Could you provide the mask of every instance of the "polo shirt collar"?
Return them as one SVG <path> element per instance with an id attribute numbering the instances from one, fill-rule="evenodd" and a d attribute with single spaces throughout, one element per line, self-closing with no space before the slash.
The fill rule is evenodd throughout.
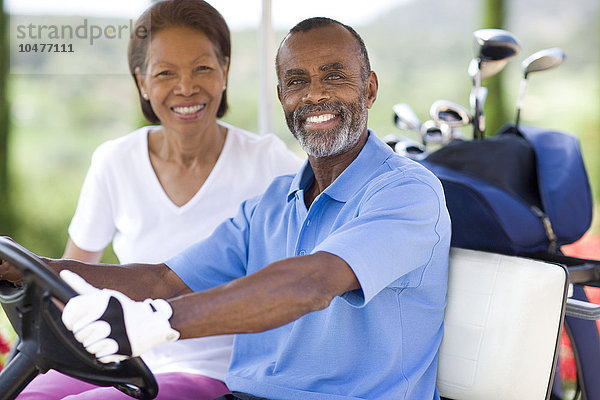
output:
<path id="1" fill-rule="evenodd" d="M 380 140 L 373 131 L 369 130 L 369 135 L 367 140 L 361 151 L 351 164 L 341 173 L 331 185 L 324 190 L 324 193 L 335 200 L 342 202 L 348 201 L 354 194 L 387 159 L 393 153 L 392 149 Z M 308 189 L 308 185 L 314 180 L 314 173 L 310 164 L 307 159 L 302 167 L 292 181 L 288 195 L 288 202 L 292 199 L 297 191 Z"/>

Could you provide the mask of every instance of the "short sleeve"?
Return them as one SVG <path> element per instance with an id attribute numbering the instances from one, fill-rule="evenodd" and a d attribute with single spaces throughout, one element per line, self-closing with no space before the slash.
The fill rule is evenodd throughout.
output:
<path id="1" fill-rule="evenodd" d="M 168 260 L 165 264 L 178 275 L 189 288 L 194 291 L 200 291 L 212 288 L 246 275 L 247 265 L 250 222 L 254 210 L 261 196 L 243 202 L 240 207 L 236 216 L 226 220 L 218 226 L 209 237 L 192 245 L 182 252 Z"/>
<path id="2" fill-rule="evenodd" d="M 71 240 L 81 249 L 89 251 L 99 251 L 104 249 L 112 240 L 115 230 L 113 211 L 111 205 L 110 192 L 108 182 L 107 160 L 104 159 L 101 147 L 93 153 L 91 164 L 83 183 L 76 210 L 68 229 Z"/>
<path id="3" fill-rule="evenodd" d="M 352 305 L 363 306 L 387 286 L 400 289 L 419 286 L 425 269 L 428 268 L 436 251 L 447 251 L 449 243 L 449 220 L 441 187 L 438 181 L 425 177 L 412 177 L 408 178 L 400 176 L 379 180 L 363 198 L 359 207 L 357 216 L 338 228 L 312 251 L 324 251 L 334 254 L 345 260 L 352 269 L 361 284 L 361 290 L 346 293 L 343 297 Z"/>

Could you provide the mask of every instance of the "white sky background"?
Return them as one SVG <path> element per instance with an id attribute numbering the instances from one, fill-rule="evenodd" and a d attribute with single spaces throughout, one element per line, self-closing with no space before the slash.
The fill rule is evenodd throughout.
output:
<path id="1" fill-rule="evenodd" d="M 411 0 L 370 0 L 366 3 L 362 0 L 272 0 L 272 19 L 275 29 L 288 29 L 304 18 L 319 16 L 331 17 L 350 25 L 359 25 L 375 18 L 386 10 L 398 4 L 404 3 Z M 5 0 L 5 8 L 9 13 L 22 14 L 57 14 L 91 16 L 136 18 L 150 4 L 150 0 L 109 0 L 95 1 L 73 0 Z M 221 12 L 231 29 L 236 30 L 247 28 L 257 28 L 260 21 L 262 4 L 262 0 L 208 0 L 208 2 Z"/>

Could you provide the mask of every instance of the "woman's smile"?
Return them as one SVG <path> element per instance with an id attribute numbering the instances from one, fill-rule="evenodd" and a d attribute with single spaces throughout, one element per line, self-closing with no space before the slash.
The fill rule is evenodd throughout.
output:
<path id="1" fill-rule="evenodd" d="M 183 104 L 172 106 L 171 109 L 175 114 L 179 118 L 188 120 L 189 119 L 194 119 L 200 116 L 206 105 L 206 103 L 193 103 L 189 104 Z"/>

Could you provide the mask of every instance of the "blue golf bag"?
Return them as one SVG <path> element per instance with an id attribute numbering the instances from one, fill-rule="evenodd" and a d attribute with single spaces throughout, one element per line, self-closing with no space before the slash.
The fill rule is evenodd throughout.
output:
<path id="1" fill-rule="evenodd" d="M 528 257 L 565 264 L 569 268 L 591 271 L 570 282 L 593 286 L 600 286 L 599 278 L 595 277 L 600 267 L 600 261 L 579 259 L 562 255 L 559 247 L 577 241 L 591 226 L 593 205 L 590 187 L 578 140 L 574 135 L 525 126 L 507 125 L 495 136 L 481 140 L 466 141 L 456 140 L 430 154 L 421 162 L 441 180 L 452 222 L 452 246 Z M 578 368 L 578 389 L 583 395 L 583 399 L 600 399 L 600 339 L 595 321 L 583 320 L 566 316 L 565 329 L 570 338 Z M 587 300 L 581 285 L 574 285 L 574 299 Z M 563 399 L 559 386 L 553 398 Z"/>
<path id="2" fill-rule="evenodd" d="M 465 141 L 454 141 L 428 156 L 422 163 L 442 180 L 453 225 L 452 238 L 453 246 L 514 255 L 546 251 L 553 254 L 560 246 L 575 242 L 590 228 L 592 217 L 592 199 L 590 187 L 577 138 L 568 134 L 522 126 L 517 130 L 511 124 L 502 129 L 498 135 L 483 140 Z"/>

